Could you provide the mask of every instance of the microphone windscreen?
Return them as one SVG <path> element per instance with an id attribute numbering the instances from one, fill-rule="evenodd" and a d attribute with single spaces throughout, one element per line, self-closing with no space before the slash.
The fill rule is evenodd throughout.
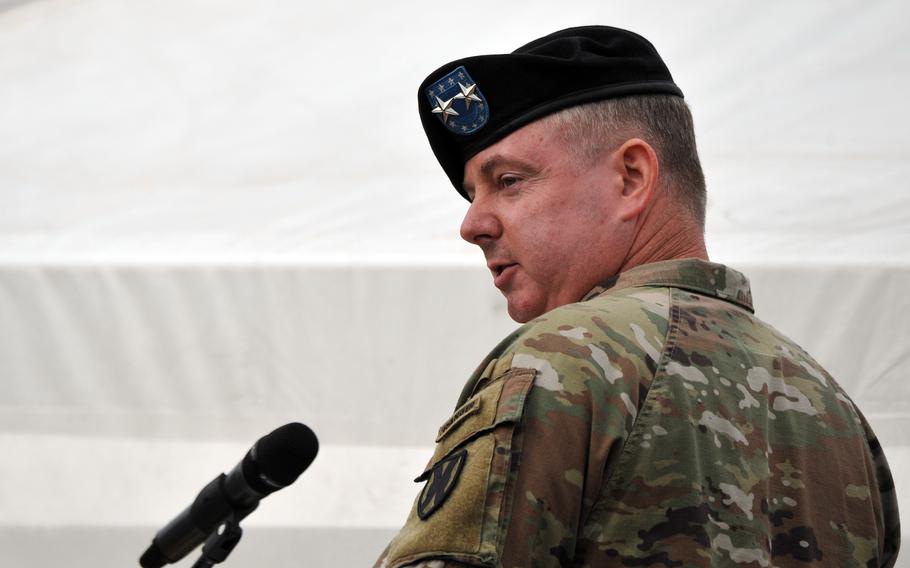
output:
<path id="1" fill-rule="evenodd" d="M 258 440 L 242 463 L 243 473 L 250 486 L 264 495 L 293 483 L 312 462 L 318 451 L 318 439 L 311 429 L 304 424 L 293 422 L 280 427 Z"/>

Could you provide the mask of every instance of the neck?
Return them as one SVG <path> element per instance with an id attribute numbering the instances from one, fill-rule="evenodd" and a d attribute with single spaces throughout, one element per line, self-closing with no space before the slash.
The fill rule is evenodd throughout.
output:
<path id="1" fill-rule="evenodd" d="M 667 212 L 665 207 L 651 209 L 641 221 L 628 255 L 619 272 L 644 264 L 674 259 L 695 258 L 709 260 L 703 236 L 703 231 L 699 224 L 679 215 L 678 208 L 674 214 Z"/>

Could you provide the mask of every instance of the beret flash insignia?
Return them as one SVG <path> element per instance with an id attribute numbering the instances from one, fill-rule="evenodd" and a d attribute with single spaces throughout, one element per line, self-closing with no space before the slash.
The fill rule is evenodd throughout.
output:
<path id="1" fill-rule="evenodd" d="M 488 121 L 489 113 L 487 102 L 475 82 L 470 76 L 464 66 L 459 66 L 440 79 L 428 86 L 426 90 L 426 95 L 429 101 L 432 113 L 452 132 L 463 135 L 472 134 L 484 126 Z"/>

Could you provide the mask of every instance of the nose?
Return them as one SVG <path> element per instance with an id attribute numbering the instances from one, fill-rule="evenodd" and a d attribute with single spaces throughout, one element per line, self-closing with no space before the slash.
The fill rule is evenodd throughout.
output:
<path id="1" fill-rule="evenodd" d="M 499 219 L 491 209 L 488 202 L 481 198 L 475 198 L 464 217 L 460 229 L 460 235 L 467 242 L 481 246 L 486 242 L 497 239 L 501 236 L 502 226 Z"/>

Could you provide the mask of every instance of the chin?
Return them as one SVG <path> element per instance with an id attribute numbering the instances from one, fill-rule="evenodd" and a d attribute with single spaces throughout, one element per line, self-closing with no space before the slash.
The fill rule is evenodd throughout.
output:
<path id="1" fill-rule="evenodd" d="M 522 302 L 518 300 L 513 300 L 507 297 L 508 306 L 507 309 L 509 316 L 518 323 L 525 323 L 544 313 L 545 309 L 536 303 Z"/>

